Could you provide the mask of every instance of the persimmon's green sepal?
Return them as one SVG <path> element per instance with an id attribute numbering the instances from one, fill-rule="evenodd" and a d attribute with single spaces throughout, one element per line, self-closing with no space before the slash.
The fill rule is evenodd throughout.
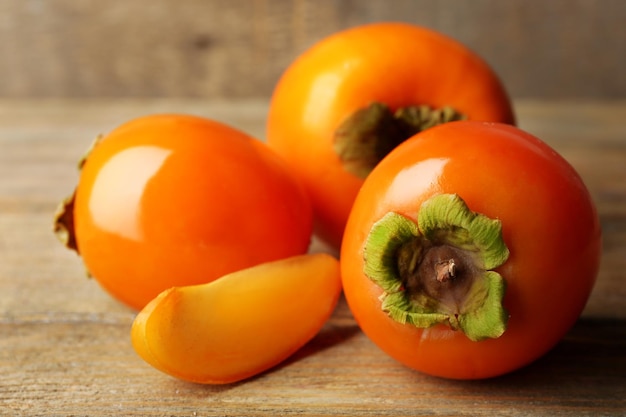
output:
<path id="1" fill-rule="evenodd" d="M 375 102 L 364 108 L 357 110 L 341 124 L 335 132 L 333 146 L 335 152 L 346 170 L 358 177 L 364 179 L 379 162 L 386 155 L 400 143 L 408 137 L 397 124 L 390 109 L 384 104 Z"/>
<path id="2" fill-rule="evenodd" d="M 426 105 L 399 108 L 394 113 L 385 103 L 373 102 L 367 106 L 357 110 L 345 119 L 334 132 L 333 143 L 333 149 L 346 171 L 364 180 L 371 171 L 384 157 L 401 143 L 419 132 L 431 127 L 448 122 L 465 119 L 465 115 L 457 112 L 452 107 L 432 108 Z"/>
<path id="3" fill-rule="evenodd" d="M 496 338 L 502 335 L 506 329 L 506 325 L 508 321 L 508 312 L 503 308 L 502 302 L 505 292 L 505 282 L 498 272 L 490 271 L 484 272 L 484 285 L 482 290 L 486 291 L 482 299 L 477 300 L 477 306 L 466 313 L 459 316 L 458 320 L 460 329 L 473 341 L 479 341 L 488 338 Z"/>
<path id="4" fill-rule="evenodd" d="M 380 220 L 374 224 L 369 234 L 367 243 L 365 247 L 365 274 L 384 290 L 389 293 L 393 293 L 400 290 L 402 286 L 402 282 L 398 279 L 397 266 L 397 253 L 403 244 L 415 237 L 419 236 L 419 231 L 416 223 L 402 215 L 394 212 L 389 212 Z"/>
<path id="5" fill-rule="evenodd" d="M 418 215 L 418 227 L 426 238 L 438 244 L 445 243 L 464 249 L 474 251 L 479 254 L 485 270 L 493 269 L 504 263 L 509 256 L 509 252 L 502 238 L 502 229 L 500 220 L 491 219 L 481 214 L 472 212 L 457 194 L 439 194 L 424 202 Z"/>
<path id="6" fill-rule="evenodd" d="M 449 122 L 468 119 L 465 115 L 458 112 L 451 106 L 445 106 L 441 108 L 435 109 L 425 105 L 419 106 L 411 106 L 400 108 L 393 114 L 395 118 L 402 121 L 404 124 L 411 127 L 413 132 L 417 133 L 432 127 Z"/>
<path id="7" fill-rule="evenodd" d="M 364 273 L 384 290 L 381 300 L 381 308 L 394 320 L 400 323 L 425 328 L 438 324 L 445 324 L 456 330 L 462 330 L 470 340 L 479 341 L 488 338 L 497 338 L 504 333 L 509 316 L 502 304 L 505 292 L 505 280 L 496 272 L 491 270 L 503 264 L 510 254 L 503 240 L 501 223 L 478 213 L 472 212 L 458 195 L 443 194 L 435 196 L 424 202 L 417 216 L 417 222 L 399 213 L 390 212 L 373 225 L 365 245 L 364 254 Z M 431 250 L 442 247 L 456 255 L 461 276 L 456 276 L 454 266 L 447 282 L 435 283 L 440 277 L 435 271 L 422 268 L 421 264 L 431 256 L 430 262 L 436 265 L 441 262 Z M 420 283 L 407 287 L 410 280 Z M 427 289 L 439 285 L 434 291 Z"/>
<path id="8" fill-rule="evenodd" d="M 397 293 L 384 294 L 381 298 L 382 303 L 381 308 L 388 313 L 391 318 L 400 323 L 404 324 L 408 323 L 420 328 L 426 328 L 441 323 L 446 323 L 450 320 L 447 314 L 431 312 L 411 302 L 407 296 L 406 292 L 395 292 Z"/>

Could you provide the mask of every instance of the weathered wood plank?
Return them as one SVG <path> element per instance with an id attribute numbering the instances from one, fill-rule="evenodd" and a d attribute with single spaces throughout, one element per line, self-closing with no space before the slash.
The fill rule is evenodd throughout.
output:
<path id="1" fill-rule="evenodd" d="M 624 321 L 582 320 L 552 352 L 532 365 L 518 372 L 494 380 L 468 382 L 441 380 L 410 371 L 383 354 L 360 332 L 342 305 L 333 319 L 317 337 L 283 365 L 245 382 L 224 386 L 201 386 L 178 381 L 154 370 L 140 360 L 132 350 L 128 336 L 130 317 L 123 315 L 60 315 L 52 318 L 26 317 L 16 321 L 0 321 L 0 402 L 6 415 L 87 415 L 91 416 L 134 415 L 170 416 L 321 415 L 402 416 L 416 415 L 509 416 L 553 415 L 558 416 L 617 416 L 626 412 L 626 328 Z"/>

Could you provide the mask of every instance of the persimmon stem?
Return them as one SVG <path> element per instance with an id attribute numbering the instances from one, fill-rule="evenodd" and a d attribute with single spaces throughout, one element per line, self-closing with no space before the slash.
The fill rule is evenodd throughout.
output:
<path id="1" fill-rule="evenodd" d="M 456 265 L 455 260 L 452 258 L 447 260 L 438 262 L 435 267 L 436 271 L 436 278 L 438 282 L 446 282 L 456 277 Z"/>

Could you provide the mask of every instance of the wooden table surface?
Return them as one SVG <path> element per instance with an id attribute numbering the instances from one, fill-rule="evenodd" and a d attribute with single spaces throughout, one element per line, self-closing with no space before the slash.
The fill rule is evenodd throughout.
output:
<path id="1" fill-rule="evenodd" d="M 58 201 L 71 190 L 77 178 L 75 163 L 94 137 L 131 118 L 154 112 L 185 112 L 219 119 L 261 138 L 267 103 L 260 101 L 214 103 L 203 101 L 150 100 L 118 101 L 0 100 L 0 415 L 59 416 L 153 415 L 158 416 L 338 415 L 403 416 L 413 415 L 584 416 L 626 416 L 626 183 L 626 102 L 516 102 L 520 126 L 544 139 L 565 156 L 580 172 L 597 203 L 603 227 L 604 253 L 598 280 L 583 316 L 560 344 L 537 362 L 515 373 L 484 381 L 463 382 L 437 379 L 409 370 L 382 353 L 359 330 L 343 301 L 322 332 L 285 364 L 248 381 L 224 386 L 203 386 L 178 381 L 149 367 L 133 352 L 128 332 L 135 313 L 107 296 L 93 280 L 85 279 L 79 257 L 60 246 L 51 232 L 51 217 Z"/>

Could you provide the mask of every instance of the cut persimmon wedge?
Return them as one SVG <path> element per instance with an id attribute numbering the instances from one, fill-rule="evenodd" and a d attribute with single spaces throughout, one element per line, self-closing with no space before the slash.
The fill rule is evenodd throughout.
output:
<path id="1" fill-rule="evenodd" d="M 266 371 L 288 358 L 316 335 L 332 314 L 341 292 L 339 261 L 328 254 L 318 253 L 297 256 L 263 264 L 226 275 L 215 281 L 205 284 L 172 288 L 161 293 L 139 312 L 132 325 L 131 338 L 134 349 L 144 360 L 155 368 L 179 379 L 198 383 L 219 384 L 236 382 Z"/>

